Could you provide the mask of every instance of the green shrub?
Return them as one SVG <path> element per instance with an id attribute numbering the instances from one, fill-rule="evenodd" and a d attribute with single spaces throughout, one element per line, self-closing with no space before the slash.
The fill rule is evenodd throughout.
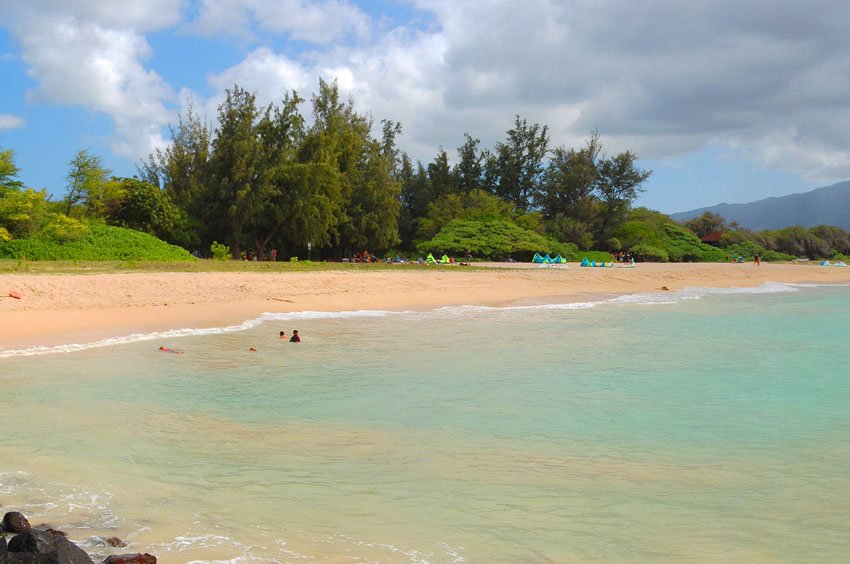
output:
<path id="1" fill-rule="evenodd" d="M 726 254 L 721 250 L 701 242 L 693 233 L 674 223 L 664 220 L 664 216 L 653 217 L 647 219 L 635 220 L 626 223 L 617 230 L 616 235 L 624 248 L 630 251 L 637 256 L 641 256 L 635 249 L 652 250 L 654 259 L 646 256 L 645 260 L 663 260 L 659 257 L 666 257 L 663 261 L 680 262 L 711 262 L 722 261 Z"/>
<path id="2" fill-rule="evenodd" d="M 196 260 L 184 249 L 164 242 L 150 235 L 129 229 L 95 224 L 86 226 L 76 239 L 70 242 L 62 243 L 53 240 L 37 237 L 0 242 L 0 258 L 10 258 L 34 260 L 76 260 L 89 261 L 112 260 L 135 261 L 185 261 Z"/>
<path id="3" fill-rule="evenodd" d="M 635 256 L 636 260 L 652 262 L 669 262 L 669 256 L 665 250 L 650 245 L 642 244 L 638 244 L 630 248 L 630 252 Z"/>
<path id="4" fill-rule="evenodd" d="M 220 261 L 225 261 L 233 257 L 232 256 L 227 246 L 221 243 L 215 241 L 211 244 L 210 249 L 213 259 Z"/>
<path id="5" fill-rule="evenodd" d="M 605 263 L 612 262 L 613 259 L 610 253 L 605 251 L 584 251 L 580 253 L 580 258 L 576 259 L 576 262 L 578 262 L 585 258 L 592 262 L 601 263 L 599 262 Z"/>
<path id="6" fill-rule="evenodd" d="M 662 248 L 668 255 L 670 262 L 718 262 L 724 259 L 725 253 L 717 248 L 703 243 L 691 232 L 673 223 L 666 223 L 663 227 L 662 239 L 664 243 Z"/>
<path id="7" fill-rule="evenodd" d="M 45 241 L 51 241 L 57 243 L 68 243 L 76 240 L 87 232 L 88 228 L 85 224 L 73 218 L 62 215 L 56 215 L 51 220 L 34 238 Z"/>
<path id="8" fill-rule="evenodd" d="M 784 253 L 776 251 L 768 250 L 761 255 L 761 259 L 767 261 L 771 262 L 786 261 L 791 261 L 798 257 Z"/>
<path id="9" fill-rule="evenodd" d="M 498 259 L 511 256 L 520 260 L 530 260 L 534 253 L 548 254 L 575 254 L 577 249 L 572 245 L 560 243 L 530 230 L 524 229 L 509 219 L 501 218 L 489 219 L 455 219 L 448 223 L 433 238 L 418 245 L 418 251 L 424 255 L 431 251 L 436 256 L 445 253 L 451 255 L 464 255 L 470 250 L 475 257 L 493 259 Z"/>
<path id="10" fill-rule="evenodd" d="M 724 253 L 731 256 L 730 257 L 738 256 L 743 257 L 746 259 L 752 259 L 757 254 L 764 256 L 765 252 L 764 248 L 750 241 L 744 241 L 727 246 Z"/>

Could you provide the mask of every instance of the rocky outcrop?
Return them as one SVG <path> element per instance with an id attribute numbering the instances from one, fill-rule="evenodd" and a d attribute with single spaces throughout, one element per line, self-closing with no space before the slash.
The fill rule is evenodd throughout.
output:
<path id="1" fill-rule="evenodd" d="M 27 530 L 31 527 L 29 522 L 20 512 L 7 512 L 0 524 L 0 532 L 15 533 L 21 533 Z"/>
<path id="2" fill-rule="evenodd" d="M 26 517 L 17 512 L 7 512 L 0 524 L 0 559 L 0 564 L 95 564 L 90 556 L 82 549 L 69 540 L 64 532 L 51 528 L 44 529 L 31 527 Z M 109 556 L 104 562 L 110 564 L 156 564 L 157 560 L 155 556 L 145 553 L 130 554 Z M 112 537 L 104 540 L 104 543 L 113 546 L 127 546 L 119 538 Z M 5 534 L 15 534 L 7 541 Z"/>
<path id="3" fill-rule="evenodd" d="M 40 562 L 44 561 L 68 564 L 93 564 L 93 561 L 86 552 L 67 539 L 64 535 L 32 528 L 19 533 L 8 542 L 7 553 L 10 562 L 21 561 L 10 558 L 19 555 L 28 555 L 27 558 L 38 557 L 35 561 Z"/>
<path id="4" fill-rule="evenodd" d="M 111 556 L 104 560 L 104 564 L 156 564 L 157 560 L 155 556 L 145 553 L 135 553 L 137 554 L 115 555 Z"/>

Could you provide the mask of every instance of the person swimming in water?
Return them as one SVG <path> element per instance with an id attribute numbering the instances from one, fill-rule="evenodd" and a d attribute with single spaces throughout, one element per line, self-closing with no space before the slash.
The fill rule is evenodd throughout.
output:
<path id="1" fill-rule="evenodd" d="M 298 330 L 293 330 L 293 334 L 289 341 L 292 342 L 301 342 L 301 341 Z"/>
<path id="2" fill-rule="evenodd" d="M 160 346 L 159 349 L 160 351 L 178 354 L 183 354 L 182 350 L 173 349 L 168 347 L 162 346 Z"/>
<path id="3" fill-rule="evenodd" d="M 286 338 L 285 331 L 280 331 L 279 336 L 281 340 L 285 340 Z"/>

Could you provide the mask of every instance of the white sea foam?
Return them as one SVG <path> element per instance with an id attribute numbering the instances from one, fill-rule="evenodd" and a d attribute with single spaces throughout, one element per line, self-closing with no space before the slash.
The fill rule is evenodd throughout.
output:
<path id="1" fill-rule="evenodd" d="M 401 314 L 410 312 L 396 312 L 380 310 L 355 310 L 351 311 L 331 312 L 310 311 L 279 313 L 263 313 L 258 319 L 261 321 L 277 321 L 300 320 L 323 319 L 331 319 L 361 317 L 384 317 L 394 314 Z"/>
<path id="2" fill-rule="evenodd" d="M 267 322 L 322 319 L 367 318 L 379 318 L 393 315 L 416 316 L 440 314 L 447 315 L 468 315 L 472 314 L 529 310 L 577 310 L 617 304 L 656 305 L 672 305 L 684 300 L 700 299 L 709 295 L 736 294 L 765 294 L 795 292 L 802 288 L 809 288 L 825 286 L 847 286 L 843 284 L 798 284 L 767 282 L 759 286 L 722 288 L 694 287 L 677 291 L 651 292 L 625 295 L 607 299 L 549 304 L 518 305 L 501 307 L 472 305 L 456 306 L 446 306 L 427 312 L 372 310 L 358 310 L 334 312 L 309 311 L 278 313 L 263 313 L 257 318 L 248 320 L 238 325 L 208 328 L 185 328 L 147 333 L 137 333 L 124 336 L 112 337 L 86 343 L 78 343 L 50 346 L 38 346 L 21 349 L 0 349 L 0 359 L 4 358 L 75 352 L 144 341 L 173 339 L 183 337 L 223 334 L 248 330 Z"/>
<path id="3" fill-rule="evenodd" d="M 53 526 L 71 532 L 87 529 L 115 529 L 122 520 L 113 510 L 114 494 L 107 490 L 96 490 L 84 487 L 52 482 L 39 482 L 25 472 L 0 472 L 0 491 L 7 506 L 13 506 L 32 520 L 49 520 Z"/>

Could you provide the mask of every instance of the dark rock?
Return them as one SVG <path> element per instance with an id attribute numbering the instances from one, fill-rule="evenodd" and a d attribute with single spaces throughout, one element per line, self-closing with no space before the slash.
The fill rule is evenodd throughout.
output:
<path id="1" fill-rule="evenodd" d="M 50 557 L 46 562 L 57 562 L 63 564 L 94 564 L 87 553 L 66 538 L 63 533 L 54 530 L 46 531 L 35 529 L 30 529 L 15 536 L 8 544 L 8 558 L 12 557 L 12 553 L 28 553 Z M 32 562 L 43 562 L 38 559 Z M 10 558 L 9 562 L 14 562 Z"/>
<path id="2" fill-rule="evenodd" d="M 119 547 L 125 547 L 128 545 L 126 543 L 117 537 L 113 537 L 91 536 L 88 542 L 98 545 L 102 546 Z"/>
<path id="3" fill-rule="evenodd" d="M 157 560 L 155 556 L 147 553 L 133 553 L 135 554 L 114 555 L 110 556 L 104 560 L 104 564 L 156 564 Z"/>
<path id="4" fill-rule="evenodd" d="M 5 554 L 3 558 L 0 562 L 3 564 L 63 564 L 58 558 L 57 554 L 55 551 L 48 554 L 30 553 L 16 553 L 10 552 Z"/>
<path id="5" fill-rule="evenodd" d="M 0 531 L 15 533 L 21 533 L 31 528 L 31 525 L 25 516 L 18 512 L 7 512 L 4 516 L 2 522 L 0 525 Z"/>
<path id="6" fill-rule="evenodd" d="M 127 545 L 125 542 L 120 539 L 116 537 L 111 537 L 106 539 L 106 543 L 110 546 L 115 547 L 126 547 Z"/>

